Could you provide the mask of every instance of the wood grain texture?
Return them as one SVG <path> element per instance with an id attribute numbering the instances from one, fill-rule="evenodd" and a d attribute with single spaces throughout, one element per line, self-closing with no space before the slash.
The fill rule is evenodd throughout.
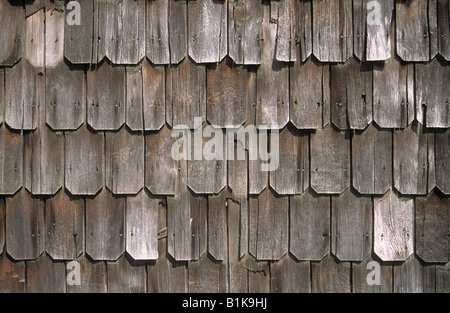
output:
<path id="1" fill-rule="evenodd" d="M 145 59 L 140 65 L 134 66 L 127 66 L 126 69 L 126 125 L 133 131 L 142 131 L 144 122 L 143 113 L 143 91 L 144 87 L 143 82 L 142 68 L 144 64 L 149 62 Z"/>
<path id="2" fill-rule="evenodd" d="M 310 273 L 310 262 L 304 261 L 298 261 L 288 254 L 283 257 L 279 262 L 270 262 L 270 271 L 271 293 L 307 293 L 311 292 Z"/>
<path id="3" fill-rule="evenodd" d="M 4 250 L 5 240 L 5 200 L 3 199 L 1 200 L 0 201 L 0 255 L 2 255 Z"/>
<path id="4" fill-rule="evenodd" d="M 158 241 L 157 235 L 159 230 L 158 227 L 158 218 L 159 206 L 163 204 L 162 199 L 154 197 L 149 194 L 145 190 L 141 190 L 136 196 L 128 196 L 126 200 L 126 252 L 135 260 L 149 260 L 158 259 Z"/>
<path id="5" fill-rule="evenodd" d="M 179 65 L 169 67 L 166 72 L 166 120 L 169 126 L 185 125 L 190 128 L 194 128 L 194 117 L 199 117 L 206 118 L 206 70 L 204 65 L 195 65 L 189 58 L 185 58 Z"/>
<path id="6" fill-rule="evenodd" d="M 448 61 L 450 60 L 450 41 L 449 43 L 450 26 L 448 22 L 450 17 L 450 9 L 449 2 L 444 0 L 438 0 L 436 14 L 437 12 L 437 30 L 436 34 L 437 40 L 437 52 L 442 56 Z"/>
<path id="7" fill-rule="evenodd" d="M 65 187 L 74 195 L 94 195 L 102 188 L 103 184 L 104 148 L 104 138 L 102 134 L 98 133 L 93 133 L 88 130 L 86 126 L 82 126 L 77 132 L 65 133 Z"/>
<path id="8" fill-rule="evenodd" d="M 349 262 L 340 262 L 337 260 L 330 254 L 325 257 L 321 262 L 311 262 L 312 293 L 350 293 L 351 291 L 350 279 L 351 273 L 351 267 Z"/>
<path id="9" fill-rule="evenodd" d="M 145 130 L 159 130 L 164 125 L 165 121 L 166 98 L 165 91 L 165 85 L 166 81 L 165 68 L 161 66 L 152 66 L 146 59 L 142 64 L 143 99 L 142 103 L 143 111 L 139 111 L 141 118 L 143 117 L 144 127 Z"/>
<path id="10" fill-rule="evenodd" d="M 313 23 L 312 27 L 313 29 L 313 54 L 322 62 L 344 62 L 353 54 L 353 38 L 352 7 L 352 1 L 344 0 L 327 0 L 323 1 L 312 1 Z"/>
<path id="11" fill-rule="evenodd" d="M 328 124 L 330 117 L 330 65 L 321 63 L 314 58 L 311 58 L 303 63 L 296 61 L 290 68 L 290 120 L 298 129 L 320 129 Z"/>
<path id="12" fill-rule="evenodd" d="M 218 196 L 208 196 L 208 240 L 207 244 L 209 253 L 214 260 L 219 261 L 226 260 L 228 249 L 228 235 L 227 210 L 229 199 L 231 195 L 228 190 L 224 189 Z"/>
<path id="13" fill-rule="evenodd" d="M 67 286 L 67 293 L 106 293 L 107 288 L 106 266 L 105 262 L 92 261 L 88 258 L 86 254 L 84 254 L 75 260 L 80 264 L 81 285 L 72 284 Z M 75 270 L 75 268 L 69 266 L 69 263 L 67 263 L 67 271 L 71 272 Z"/>
<path id="14" fill-rule="evenodd" d="M 248 276 L 248 286 L 247 293 L 270 293 L 270 273 L 269 262 L 265 261 L 259 261 L 254 259 L 251 255 L 247 255 L 243 260 L 244 264 L 244 268 L 247 270 Z"/>
<path id="15" fill-rule="evenodd" d="M 410 124 L 414 118 L 414 73 L 412 64 L 402 63 L 396 56 L 382 63 L 375 63 L 373 66 L 373 119 L 381 128 L 404 128 Z"/>
<path id="16" fill-rule="evenodd" d="M 414 201 L 410 198 L 401 198 L 394 190 L 390 190 L 381 198 L 378 197 L 374 198 L 374 252 L 382 261 L 405 261 L 414 251 Z"/>
<path id="17" fill-rule="evenodd" d="M 271 16 L 276 15 L 277 33 L 276 39 L 275 58 L 276 60 L 282 62 L 293 62 L 297 60 L 297 48 L 296 46 L 297 42 L 296 38 L 297 34 L 297 29 L 298 1 L 294 0 L 281 0 L 279 3 L 271 2 Z"/>
<path id="18" fill-rule="evenodd" d="M 227 11 L 227 2 L 206 0 L 198 0 L 194 2 L 188 2 L 188 27 L 187 32 L 188 52 L 190 57 L 197 63 L 218 63 L 225 57 L 228 51 Z"/>
<path id="19" fill-rule="evenodd" d="M 248 179 L 249 175 L 248 163 L 250 162 L 248 157 L 248 153 L 243 146 L 240 141 L 236 141 L 233 143 L 228 142 L 228 144 L 234 144 L 234 154 L 232 159 L 228 161 L 227 166 L 228 178 L 228 185 L 231 189 L 234 195 L 239 196 L 247 196 L 249 192 L 249 183 Z M 244 158 L 239 156 L 244 155 Z"/>
<path id="20" fill-rule="evenodd" d="M 286 63 L 280 62 L 275 59 L 275 44 L 277 33 L 277 24 L 271 23 L 270 12 L 270 7 L 264 4 L 263 11 L 263 36 L 264 40 L 262 44 L 262 63 L 257 72 L 256 126 L 259 128 L 273 128 L 280 129 L 284 127 L 289 120 L 289 69 Z"/>
<path id="21" fill-rule="evenodd" d="M 289 229 L 290 233 L 289 240 L 289 244 L 290 252 L 299 260 L 320 260 L 329 253 L 330 245 L 330 198 L 326 196 L 319 196 L 310 190 L 299 196 L 290 197 L 290 208 Z"/>
<path id="22" fill-rule="evenodd" d="M 144 293 L 146 290 L 146 274 L 145 265 L 141 265 L 133 264 L 133 261 L 128 259 L 124 253 L 116 262 L 107 262 L 107 287 L 108 293 Z"/>
<path id="23" fill-rule="evenodd" d="M 116 261 L 125 250 L 125 197 L 117 197 L 104 188 L 95 198 L 86 198 L 86 254 L 90 256 L 93 260 L 105 260 Z"/>
<path id="24" fill-rule="evenodd" d="M 14 194 L 22 185 L 23 153 L 23 136 L 19 133 L 11 131 L 3 124 L 0 128 L 0 194 Z"/>
<path id="25" fill-rule="evenodd" d="M 352 174 L 353 186 L 360 194 L 384 194 L 392 185 L 392 135 L 391 131 L 378 129 L 375 125 L 371 124 L 362 132 L 355 132 L 352 138 Z"/>
<path id="26" fill-rule="evenodd" d="M 5 77 L 4 70 L 0 70 L 0 112 L 1 110 L 0 117 L 0 125 L 2 125 L 3 124 L 4 116 L 5 96 L 5 88 L 4 90 L 5 84 Z"/>
<path id="27" fill-rule="evenodd" d="M 271 189 L 266 189 L 257 197 L 253 197 L 249 199 L 249 252 L 258 260 L 279 260 L 287 253 L 288 249 L 289 234 L 288 233 L 289 213 L 288 211 L 289 201 L 287 197 L 279 197 Z"/>
<path id="28" fill-rule="evenodd" d="M 83 199 L 74 197 L 65 191 L 61 190 L 53 197 L 46 201 L 46 213 L 45 217 L 46 223 L 45 250 L 53 260 L 74 260 L 81 255 L 84 249 L 84 203 Z"/>
<path id="29" fill-rule="evenodd" d="M 342 195 L 332 197 L 331 231 L 331 251 L 340 261 L 362 261 L 369 255 L 372 247 L 372 204 L 371 197 L 365 197 L 357 195 L 355 191 L 348 189 Z"/>
<path id="30" fill-rule="evenodd" d="M 64 38 L 65 20 L 64 7 L 53 6 L 51 7 L 47 7 L 45 13 L 45 67 L 55 67 L 58 63 L 63 61 L 64 55 Z"/>
<path id="31" fill-rule="evenodd" d="M 436 186 L 446 195 L 450 194 L 450 177 L 448 174 L 450 170 L 450 164 L 448 160 L 450 156 L 450 131 L 448 128 L 444 133 L 435 133 L 435 147 L 434 145 L 435 152 L 435 156 Z"/>
<path id="32" fill-rule="evenodd" d="M 106 2 L 105 11 L 106 9 L 105 40 L 105 49 L 107 58 L 114 64 L 137 64 L 145 57 L 145 11 L 145 1 L 121 0 L 120 2 L 116 1 Z"/>
<path id="33" fill-rule="evenodd" d="M 44 102 L 43 93 L 39 91 L 43 77 L 38 77 L 38 72 L 27 60 L 23 59 L 12 68 L 5 71 L 5 121 L 7 125 L 13 129 L 24 130 L 32 130 L 36 129 L 38 122 L 38 107 Z"/>
<path id="34" fill-rule="evenodd" d="M 228 3 L 228 46 L 229 50 L 228 54 L 236 64 L 253 65 L 257 65 L 261 64 L 262 37 L 262 22 L 263 16 L 262 11 L 263 9 L 262 2 L 258 0 L 241 1 L 235 0 L 230 0 Z"/>
<path id="35" fill-rule="evenodd" d="M 6 209 L 5 213 L 6 223 L 6 250 L 11 257 L 16 260 L 28 260 L 35 259 L 44 251 L 44 236 L 45 232 L 44 223 L 44 205 L 42 200 L 32 197 L 29 192 L 23 188 L 12 198 L 6 198 L 5 203 Z"/>
<path id="36" fill-rule="evenodd" d="M 352 57 L 344 64 L 331 65 L 331 90 L 330 94 L 331 104 L 331 120 L 334 125 L 340 129 L 365 129 L 372 121 L 372 64 L 360 63 Z"/>
<path id="37" fill-rule="evenodd" d="M 228 289 L 226 263 L 215 261 L 206 253 L 200 260 L 188 262 L 189 280 L 189 293 L 225 293 Z"/>
<path id="38" fill-rule="evenodd" d="M 380 262 L 378 258 L 369 255 L 361 262 L 352 262 L 352 293 L 392 293 L 392 288 L 393 272 L 392 263 L 386 262 Z M 377 268 L 373 265 L 368 263 L 373 261 L 378 262 L 380 271 L 379 272 L 379 286 L 376 281 L 377 275 Z M 368 284 L 368 280 L 372 283 L 372 280 L 374 280 L 375 284 Z"/>
<path id="39" fill-rule="evenodd" d="M 144 137 L 140 134 L 133 134 L 124 127 L 116 133 L 106 133 L 105 156 L 105 178 L 108 189 L 115 194 L 136 194 L 144 187 Z"/>
<path id="40" fill-rule="evenodd" d="M 19 60 L 22 56 L 23 46 L 22 31 L 25 20 L 25 12 L 22 6 L 18 5 L 13 5 L 8 1 L 3 1 L 0 5 L 0 20 L 4 28 L 0 36 L 0 42 L 2 42 L 0 49 L 0 65 L 5 66 L 11 66 Z"/>
<path id="41" fill-rule="evenodd" d="M 100 65 L 99 69 L 87 71 L 87 122 L 94 130 L 117 130 L 125 123 L 125 90 L 126 86 L 125 69 L 123 66 L 114 66 L 105 61 Z"/>
<path id="42" fill-rule="evenodd" d="M 393 293 L 423 293 L 426 281 L 425 282 L 424 271 L 425 271 L 424 267 L 418 259 L 413 254 L 404 262 L 400 264 L 393 264 Z"/>
<path id="43" fill-rule="evenodd" d="M 446 293 L 450 292 L 450 263 L 445 264 L 447 265 L 436 265 L 436 287 L 435 291 L 438 293 Z"/>
<path id="44" fill-rule="evenodd" d="M 85 112 L 86 96 L 84 78 L 84 71 L 82 67 L 70 65 L 60 61 L 54 68 L 46 68 L 46 88 L 45 92 L 46 102 L 46 123 L 54 130 L 72 130 L 77 129 L 82 125 Z"/>
<path id="45" fill-rule="evenodd" d="M 27 16 L 25 23 L 25 27 L 24 50 L 24 56 L 34 67 L 42 69 L 44 67 L 45 49 L 45 14 L 44 10 L 40 10 L 30 16 Z"/>
<path id="46" fill-rule="evenodd" d="M 311 136 L 311 150 L 310 154 L 311 160 L 311 186 L 317 193 L 334 194 L 340 194 L 348 187 L 350 175 L 350 141 L 347 137 L 347 133 L 337 131 L 330 125 L 323 130 L 317 130 Z"/>
<path id="47" fill-rule="evenodd" d="M 448 242 L 448 232 L 450 228 L 450 203 L 449 198 L 440 196 L 433 190 L 427 197 L 416 197 L 415 224 L 415 241 L 416 253 L 423 261 L 432 263 L 435 262 L 445 263 L 449 261 L 450 253 Z"/>
<path id="48" fill-rule="evenodd" d="M 3 253 L 0 257 L 0 293 L 26 293 L 25 276 L 25 261 L 15 262 L 8 257 L 6 253 Z"/>
<path id="49" fill-rule="evenodd" d="M 65 262 L 60 262 L 52 261 L 49 256 L 44 253 L 43 255 L 36 260 L 28 261 L 26 263 L 26 293 L 65 293 L 66 289 L 66 283 Z"/>
<path id="50" fill-rule="evenodd" d="M 450 79 L 450 71 L 446 63 L 439 60 L 439 58 L 434 58 L 429 64 L 420 63 L 415 66 L 415 81 L 416 115 L 417 120 L 428 128 L 446 128 L 450 127 L 450 91 L 444 87 L 445 82 Z"/>
<path id="51" fill-rule="evenodd" d="M 279 168 L 270 172 L 270 186 L 279 194 L 301 194 L 308 188 L 309 184 L 309 138 L 308 134 L 300 132 L 293 127 L 289 126 L 282 130 L 279 136 L 280 143 L 279 158 Z"/>
<path id="52" fill-rule="evenodd" d="M 430 55 L 430 26 L 428 22 L 428 1 L 408 0 L 403 0 L 401 1 L 396 1 L 395 12 L 396 10 L 396 50 L 401 59 L 405 61 L 427 61 L 434 57 Z"/>

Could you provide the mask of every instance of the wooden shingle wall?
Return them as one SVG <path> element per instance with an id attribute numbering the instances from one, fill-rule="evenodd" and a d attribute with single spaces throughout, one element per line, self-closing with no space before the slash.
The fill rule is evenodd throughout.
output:
<path id="1" fill-rule="evenodd" d="M 80 0 L 80 25 L 73 25 L 74 9 L 65 7 L 64 1 L 0 1 L 0 157 L 0 292 L 450 292 L 450 177 L 449 0 L 280 0 L 110 1 Z M 235 156 L 230 161 L 200 158 L 175 160 L 171 153 L 181 145 L 195 149 L 198 133 L 210 131 L 227 142 L 226 130 L 244 125 L 263 134 L 266 127 L 277 129 L 258 147 L 260 151 L 278 141 L 279 165 L 273 172 L 260 171 L 266 160 L 253 153 L 254 144 L 231 138 Z M 81 271 L 81 286 L 69 284 L 66 278 L 73 260 L 79 263 Z M 373 260 L 380 264 L 380 285 L 367 284 Z M 193 141 L 180 142 L 181 132 Z"/>

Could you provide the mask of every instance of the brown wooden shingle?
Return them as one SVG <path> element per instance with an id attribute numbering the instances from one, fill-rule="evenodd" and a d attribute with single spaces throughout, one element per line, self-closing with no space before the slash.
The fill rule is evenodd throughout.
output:
<path id="1" fill-rule="evenodd" d="M 108 293 L 144 293 L 146 290 L 146 271 L 144 265 L 135 265 L 128 259 L 126 255 L 122 255 L 116 262 L 107 262 L 107 287 Z"/>
<path id="2" fill-rule="evenodd" d="M 65 263 L 52 261 L 49 256 L 44 253 L 43 255 L 36 260 L 26 262 L 26 293 L 65 293 L 66 289 L 66 282 Z"/>
<path id="3" fill-rule="evenodd" d="M 2 42 L 0 49 L 0 65 L 5 66 L 10 66 L 17 62 L 22 57 L 23 45 L 22 30 L 25 20 L 25 12 L 22 6 L 18 5 L 14 5 L 9 1 L 3 1 L 0 5 L 0 20 L 2 23 L 2 27 L 4 27 L 0 36 L 0 42 Z"/>
<path id="4" fill-rule="evenodd" d="M 1 125 L 0 128 L 0 194 L 13 194 L 22 186 L 23 152 L 22 153 L 23 145 L 23 137 L 21 134 L 9 130 L 6 125 Z"/>

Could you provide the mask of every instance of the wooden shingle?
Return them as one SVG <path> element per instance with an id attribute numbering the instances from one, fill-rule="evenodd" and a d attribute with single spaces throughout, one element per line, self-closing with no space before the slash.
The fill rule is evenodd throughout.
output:
<path id="1" fill-rule="evenodd" d="M 36 68 L 44 68 L 45 48 L 45 14 L 44 10 L 40 10 L 32 15 L 27 17 L 25 23 L 24 53 L 25 58 Z"/>
<path id="2" fill-rule="evenodd" d="M 421 263 L 415 256 L 416 255 L 411 255 L 406 261 L 400 264 L 393 264 L 393 293 L 421 293 L 426 292 L 427 278 L 425 273 L 426 269 Z"/>
<path id="3" fill-rule="evenodd" d="M 436 35 L 437 45 L 437 52 L 442 56 L 448 61 L 450 61 L 450 41 L 449 43 L 450 26 L 449 22 L 450 18 L 450 6 L 449 1 L 443 0 L 437 0 L 437 6 L 436 10 L 437 20 L 437 31 Z"/>
<path id="4" fill-rule="evenodd" d="M 386 262 L 380 262 L 379 259 L 369 255 L 361 262 L 352 262 L 352 293 L 392 293 L 392 286 L 393 272 L 392 263 Z M 378 275 L 378 265 L 380 270 Z M 376 280 L 379 276 L 379 282 Z M 374 261 L 378 263 L 370 263 Z"/>
<path id="5" fill-rule="evenodd" d="M 26 288 L 25 281 L 25 261 L 15 262 L 8 257 L 6 253 L 0 254 L 0 292 L 3 293 L 24 293 Z"/>
<path id="6" fill-rule="evenodd" d="M 436 265 L 436 269 L 435 273 L 436 279 L 436 290 L 434 290 L 438 293 L 449 293 L 450 291 L 450 263 L 445 264 L 447 265 Z"/>
<path id="7" fill-rule="evenodd" d="M 228 248 L 228 232 L 227 215 L 228 199 L 232 195 L 224 189 L 218 196 L 208 196 L 208 242 L 207 244 L 209 253 L 215 260 L 220 261 L 226 260 Z"/>
<path id="8" fill-rule="evenodd" d="M 25 20 L 25 12 L 22 5 L 14 5 L 9 1 L 3 1 L 0 5 L 0 19 L 3 28 L 0 37 L 0 42 L 2 42 L 0 49 L 0 65 L 5 66 L 11 66 L 15 63 L 22 57 L 23 45 L 22 31 Z"/>
<path id="9" fill-rule="evenodd" d="M 67 284 L 67 293 L 106 293 L 107 289 L 106 280 L 106 266 L 105 262 L 94 262 L 89 259 L 85 253 L 75 260 L 79 263 L 79 269 L 81 276 L 80 278 L 81 282 L 80 286 L 71 282 L 71 284 Z M 70 281 L 71 277 L 72 277 L 70 273 L 77 270 L 77 268 L 73 266 L 72 267 L 69 261 L 66 266 L 68 272 L 67 281 Z"/>
<path id="10" fill-rule="evenodd" d="M 321 262 L 311 262 L 312 293 L 351 293 L 351 284 L 350 280 L 351 274 L 351 266 L 349 262 L 340 262 L 331 255 L 327 255 Z"/>
<path id="11" fill-rule="evenodd" d="M 146 290 L 146 271 L 144 265 L 135 265 L 129 260 L 124 253 L 116 262 L 107 262 L 107 287 L 108 293 L 144 293 Z"/>
<path id="12" fill-rule="evenodd" d="M 159 130 L 165 124 L 165 111 L 166 107 L 165 82 L 166 84 L 165 68 L 160 66 L 153 66 L 146 60 L 144 60 L 142 66 L 142 82 L 144 87 L 142 96 L 143 98 L 142 104 L 143 114 L 141 110 L 136 110 L 143 119 L 144 129 L 147 130 Z"/>
<path id="13" fill-rule="evenodd" d="M 0 194 L 13 194 L 22 186 L 23 150 L 23 136 L 19 133 L 8 130 L 7 125 L 1 125 L 0 128 Z"/>
<path id="14" fill-rule="evenodd" d="M 249 190 L 249 184 L 248 180 L 249 174 L 248 163 L 250 162 L 248 158 L 248 152 L 244 148 L 241 142 L 237 141 L 234 144 L 234 155 L 232 159 L 227 162 L 228 181 L 228 185 L 231 189 L 234 195 L 247 197 Z M 244 155 L 244 159 L 239 159 L 239 153 L 242 153 Z"/>
<path id="15" fill-rule="evenodd" d="M 3 253 L 5 241 L 5 200 L 3 199 L 1 200 L 0 201 L 0 255 L 4 254 Z"/>
<path id="16" fill-rule="evenodd" d="M 5 95 L 5 88 L 4 90 L 5 84 L 5 74 L 3 69 L 1 69 L 0 72 L 0 112 L 0 125 L 4 124 L 3 123 L 4 117 L 4 113 Z"/>
<path id="17" fill-rule="evenodd" d="M 271 285 L 271 293 L 307 293 L 311 292 L 310 275 L 310 262 L 304 261 L 296 261 L 290 254 L 286 254 L 280 261 L 270 263 Z"/>
<path id="18" fill-rule="evenodd" d="M 225 263 L 215 261 L 206 253 L 200 260 L 188 262 L 189 280 L 189 293 L 224 293 L 228 290 L 227 273 L 227 269 Z"/>
<path id="19" fill-rule="evenodd" d="M 66 290 L 66 275 L 64 262 L 56 262 L 50 259 L 50 257 L 44 253 L 43 255 L 36 260 L 26 262 L 26 293 L 64 293 Z"/>
<path id="20" fill-rule="evenodd" d="M 297 60 L 297 42 L 296 38 L 297 34 L 297 21 L 298 9 L 296 0 L 282 0 L 278 2 L 274 1 L 270 2 L 271 7 L 271 16 L 276 17 L 277 30 L 275 54 L 275 60 L 282 62 L 293 62 Z"/>
<path id="21" fill-rule="evenodd" d="M 47 7 L 45 13 L 45 67 L 55 67 L 58 63 L 63 61 L 64 53 L 64 27 L 65 21 L 64 8 L 55 6 L 53 7 Z"/>
<path id="22" fill-rule="evenodd" d="M 450 175 L 447 174 L 450 172 L 450 162 L 448 162 L 450 154 L 450 131 L 448 128 L 444 133 L 435 133 L 435 147 L 434 145 L 435 153 L 435 167 L 436 175 L 435 173 L 436 181 L 436 185 L 444 194 L 449 195 L 450 193 Z"/>

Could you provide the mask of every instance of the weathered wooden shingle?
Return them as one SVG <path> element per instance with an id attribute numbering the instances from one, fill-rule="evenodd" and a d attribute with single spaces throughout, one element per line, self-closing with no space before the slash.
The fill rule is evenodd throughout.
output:
<path id="1" fill-rule="evenodd" d="M 5 200 L 3 199 L 1 200 L 0 201 L 0 255 L 3 254 L 4 247 L 5 241 Z"/>
<path id="2" fill-rule="evenodd" d="M 3 253 L 0 257 L 0 293 L 24 293 L 26 289 L 25 280 L 25 261 L 15 262 L 8 257 L 6 253 Z"/>
<path id="3" fill-rule="evenodd" d="M 6 208 L 5 216 L 6 220 L 6 249 L 9 255 L 16 260 L 29 260 L 38 258 L 44 249 L 44 238 L 45 234 L 44 221 L 44 204 L 42 200 L 32 197 L 30 193 L 23 187 L 13 198 L 6 198 L 5 204 Z"/>
<path id="4" fill-rule="evenodd" d="M 1 125 L 0 128 L 0 194 L 13 194 L 22 186 L 23 146 L 23 137 L 21 134 L 9 130 L 6 125 Z"/>
<path id="5" fill-rule="evenodd" d="M 64 293 L 66 290 L 66 283 L 65 262 L 56 262 L 50 259 L 50 257 L 44 253 L 43 255 L 36 260 L 26 262 L 26 293 Z"/>
<path id="6" fill-rule="evenodd" d="M 144 265 L 136 265 L 132 263 L 132 260 L 130 261 L 125 254 L 120 257 L 118 261 L 114 262 L 107 262 L 107 287 L 108 293 L 144 293 L 146 290 L 146 271 Z"/>
<path id="7" fill-rule="evenodd" d="M 279 260 L 288 252 L 289 234 L 288 228 L 289 222 L 289 210 L 288 212 L 289 201 L 288 197 L 279 197 L 271 189 L 265 189 L 260 195 L 249 199 L 249 252 L 258 260 Z"/>
<path id="8" fill-rule="evenodd" d="M 341 262 L 337 260 L 330 254 L 325 257 L 321 262 L 311 262 L 312 292 L 315 293 L 351 293 L 351 283 L 350 279 L 351 275 L 351 266 L 349 262 Z"/>
<path id="9" fill-rule="evenodd" d="M 443 0 L 438 0 L 436 13 L 437 17 L 437 31 L 436 35 L 437 45 L 437 52 L 442 56 L 448 61 L 450 61 L 450 41 L 449 43 L 450 26 L 449 22 L 450 16 L 450 8 L 449 1 Z"/>
<path id="10" fill-rule="evenodd" d="M 393 272 L 392 263 L 386 262 L 380 262 L 378 258 L 373 258 L 373 256 L 367 256 L 363 262 L 352 262 L 352 293 L 392 293 L 392 286 Z M 379 281 L 376 280 L 379 276 Z M 377 263 L 370 263 L 375 261 Z"/>
<path id="11" fill-rule="evenodd" d="M 55 67 L 58 63 L 63 61 L 64 53 L 64 28 L 65 21 L 64 8 L 56 6 L 46 7 L 45 16 L 45 67 Z"/>
<path id="12" fill-rule="evenodd" d="M 22 5 L 14 5 L 9 1 L 3 1 L 0 5 L 0 19 L 3 28 L 0 37 L 0 41 L 2 44 L 0 47 L 0 65 L 5 66 L 10 66 L 17 62 L 22 57 L 23 45 L 22 31 L 25 20 L 25 12 Z"/>
<path id="13" fill-rule="evenodd" d="M 79 263 L 79 268 L 75 265 L 68 262 L 66 266 L 68 273 L 67 278 L 67 282 L 71 281 L 67 285 L 67 293 L 106 293 L 107 289 L 106 280 L 106 266 L 105 262 L 99 262 L 91 261 L 86 254 L 84 254 L 75 260 Z M 71 279 L 75 278 L 71 274 L 73 270 L 75 275 L 77 270 L 79 270 L 81 283 L 80 285 L 75 284 Z"/>
<path id="14" fill-rule="evenodd" d="M 237 141 L 233 143 L 228 142 L 228 144 L 233 145 L 234 143 L 234 154 L 227 164 L 228 180 L 228 185 L 231 189 L 234 195 L 238 196 L 242 196 L 246 197 L 249 192 L 249 184 L 248 180 L 249 174 L 249 164 L 248 153 L 243 146 L 241 142 Z"/>
<path id="15" fill-rule="evenodd" d="M 436 265 L 435 280 L 436 292 L 439 293 L 446 293 L 450 292 L 450 263 L 445 264 L 447 265 Z"/>
<path id="16" fill-rule="evenodd" d="M 426 269 L 421 263 L 415 256 L 416 255 L 411 255 L 406 261 L 400 264 L 393 264 L 393 293 L 421 293 L 425 292 L 427 281 L 427 276 L 425 273 Z"/>
<path id="17" fill-rule="evenodd" d="M 46 252 L 50 255 L 53 260 L 73 260 L 82 254 L 84 247 L 84 201 L 80 198 L 76 198 L 72 196 L 64 190 L 60 190 L 58 194 L 46 201 L 46 222 L 45 245 Z"/>
<path id="18" fill-rule="evenodd" d="M 215 261 L 206 253 L 200 260 L 188 262 L 189 280 L 189 293 L 224 293 L 228 290 L 227 271 L 225 263 Z"/>
<path id="19" fill-rule="evenodd" d="M 125 197 L 115 197 L 110 191 L 104 189 L 94 198 L 86 198 L 86 254 L 90 256 L 93 260 L 107 260 L 116 261 L 125 250 Z"/>
<path id="20" fill-rule="evenodd" d="M 44 68 L 45 48 L 45 14 L 44 10 L 40 10 L 32 15 L 27 17 L 25 22 L 24 55 L 27 60 L 36 68 Z"/>
<path id="21" fill-rule="evenodd" d="M 412 198 L 405 199 L 400 197 L 398 193 L 393 190 L 389 190 L 382 198 L 378 197 L 374 198 L 374 253 L 384 261 L 405 261 L 414 251 L 414 202 Z"/>
<path id="22" fill-rule="evenodd" d="M 436 175 L 435 173 L 436 181 L 436 185 L 444 194 L 449 195 L 450 193 L 450 175 L 447 174 L 450 172 L 450 162 L 448 162 L 450 155 L 450 129 L 448 129 L 444 133 L 435 133 L 435 165 Z"/>
<path id="23" fill-rule="evenodd" d="M 291 255 L 287 254 L 279 261 L 270 263 L 271 289 L 271 293 L 307 293 L 311 292 L 310 275 L 310 262 L 304 261 L 296 261 Z"/>
<path id="24" fill-rule="evenodd" d="M 220 261 L 226 260 L 228 245 L 228 232 L 227 215 L 228 199 L 232 196 L 227 190 L 223 190 L 218 196 L 208 196 L 208 244 L 208 252 L 215 260 Z"/>
<path id="25" fill-rule="evenodd" d="M 188 1 L 188 28 L 187 39 L 189 56 L 197 63 L 218 63 L 225 57 L 228 51 L 227 8 L 227 1 L 198 0 L 196 1 Z"/>
<path id="26" fill-rule="evenodd" d="M 296 46 L 297 42 L 296 38 L 297 34 L 297 21 L 298 9 L 296 0 L 282 0 L 278 2 L 274 1 L 270 2 L 271 6 L 271 16 L 274 17 L 274 21 L 277 25 L 277 30 L 275 54 L 275 60 L 283 62 L 292 62 L 297 60 L 297 48 Z"/>

